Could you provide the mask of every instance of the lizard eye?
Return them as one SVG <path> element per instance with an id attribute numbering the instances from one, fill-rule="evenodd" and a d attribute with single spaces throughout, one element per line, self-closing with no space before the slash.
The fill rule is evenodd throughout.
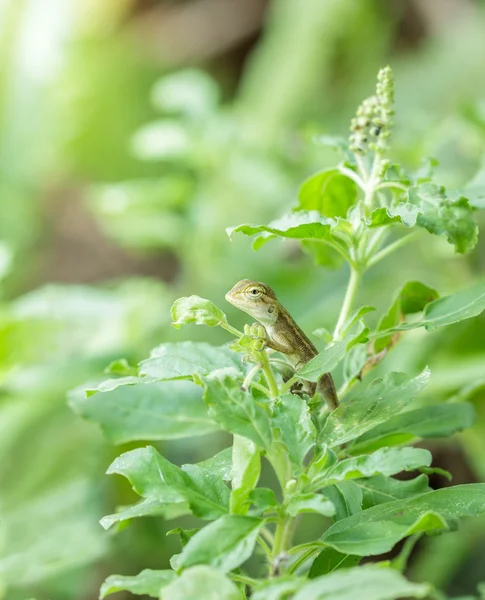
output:
<path id="1" fill-rule="evenodd" d="M 261 290 L 260 290 L 257 288 L 252 288 L 249 290 L 249 294 L 254 297 L 257 297 L 261 295 Z"/>

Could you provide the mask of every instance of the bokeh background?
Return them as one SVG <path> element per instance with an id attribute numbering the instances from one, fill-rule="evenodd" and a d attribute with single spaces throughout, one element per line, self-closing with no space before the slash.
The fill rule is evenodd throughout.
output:
<path id="1" fill-rule="evenodd" d="M 114 457 L 135 445 L 112 447 L 95 425 L 84 422 L 67 407 L 67 391 L 89 380 L 99 381 L 108 362 L 123 356 L 136 365 L 160 341 L 193 338 L 224 344 L 225 333 L 195 327 L 177 332 L 170 327 L 169 305 L 180 295 L 199 294 L 224 307 L 223 293 L 244 276 L 268 282 L 306 330 L 335 323 L 348 273 L 315 266 L 297 245 L 273 243 L 254 254 L 247 239 L 228 240 L 224 228 L 244 222 L 265 222 L 291 208 L 303 177 L 338 160 L 332 149 L 314 143 L 315 135 L 347 135 L 348 124 L 359 102 L 373 91 L 377 69 L 390 63 L 396 75 L 396 118 L 393 157 L 414 169 L 424 155 L 438 158 L 438 181 L 477 194 L 485 179 L 485 2 L 476 0 L 79 0 L 0 0 L 0 471 L 0 599 L 95 600 L 103 578 L 112 573 L 134 574 L 145 568 L 167 568 L 168 557 L 179 549 L 177 540 L 164 534 L 176 524 L 141 518 L 122 531 L 108 534 L 97 524 L 100 517 L 136 499 L 124 479 L 103 475 Z M 432 443 L 436 465 L 452 471 L 455 483 L 485 481 L 485 321 L 483 317 L 431 334 L 416 330 L 380 366 L 415 373 L 428 363 L 433 379 L 421 402 L 442 400 L 458 393 L 474 402 L 478 413 L 476 427 L 448 441 Z M 384 310 L 395 292 L 407 279 L 419 279 L 446 294 L 484 276 L 485 241 L 468 257 L 457 256 L 443 240 L 425 234 L 416 242 L 369 272 L 359 300 Z M 466 521 L 459 532 L 423 541 L 412 558 L 408 576 L 437 583 L 451 596 L 471 594 L 485 577 L 485 520 Z M 203 439 L 157 444 L 163 453 L 178 464 L 207 457 L 221 440 Z M 231 322 L 240 326 L 245 318 L 226 306 Z M 435 488 L 449 484 L 443 477 L 433 477 Z"/>

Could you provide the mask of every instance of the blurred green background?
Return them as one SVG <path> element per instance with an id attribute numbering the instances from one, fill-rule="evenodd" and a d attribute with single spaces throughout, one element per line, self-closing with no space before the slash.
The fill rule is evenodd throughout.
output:
<path id="1" fill-rule="evenodd" d="M 0 599 L 95 600 L 103 578 L 112 573 L 134 574 L 145 568 L 164 568 L 179 544 L 165 533 L 176 525 L 156 519 L 138 520 L 120 533 L 103 532 L 98 519 L 136 498 L 125 482 L 103 474 L 113 458 L 131 446 L 113 448 L 94 425 L 84 422 L 67 407 L 66 392 L 84 382 L 103 379 L 103 369 L 111 360 L 123 357 L 136 364 L 160 341 L 193 338 L 224 344 L 224 333 L 193 328 L 175 332 L 170 325 L 169 305 L 180 295 L 199 294 L 224 308 L 223 293 L 244 276 L 268 282 L 306 330 L 333 325 L 343 296 L 347 273 L 319 268 L 292 243 L 273 243 L 254 254 L 247 239 L 228 240 L 224 228 L 244 222 L 265 222 L 291 208 L 303 177 L 338 160 L 333 151 L 313 141 L 320 134 L 347 135 L 348 123 L 361 99 L 372 93 L 377 69 L 390 63 L 396 75 L 396 120 L 393 157 L 414 168 L 425 155 L 439 159 L 438 181 L 476 194 L 485 182 L 485 3 L 477 0 L 33 0 L 0 0 L 0 514 Z M 379 368 L 416 372 L 428 363 L 434 376 L 422 403 L 459 394 L 475 402 L 479 418 L 474 429 L 444 443 L 434 443 L 435 465 L 453 471 L 455 483 L 485 480 L 485 321 L 483 317 L 434 333 L 412 332 Z M 383 262 L 368 274 L 359 301 L 384 309 L 404 281 L 416 278 L 446 293 L 467 285 L 485 271 L 485 245 L 482 239 L 470 257 L 457 256 L 442 239 L 424 235 L 416 243 Z M 421 542 L 411 561 L 410 577 L 435 582 L 451 596 L 474 594 L 477 582 L 485 580 L 485 524 L 484 520 L 466 522 L 459 532 Z M 157 445 L 176 463 L 205 459 L 221 440 L 202 439 Z M 245 317 L 226 305 L 231 322 L 240 326 Z M 448 483 L 438 476 L 432 483 L 436 488 Z"/>

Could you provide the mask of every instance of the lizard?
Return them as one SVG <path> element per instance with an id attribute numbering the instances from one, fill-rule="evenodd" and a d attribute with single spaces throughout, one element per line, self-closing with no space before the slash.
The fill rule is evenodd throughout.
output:
<path id="1" fill-rule="evenodd" d="M 265 329 L 267 338 L 266 345 L 270 348 L 286 355 L 293 368 L 297 370 L 318 354 L 317 349 L 287 311 L 278 300 L 272 288 L 265 284 L 247 279 L 242 279 L 224 296 L 228 302 L 256 319 Z M 306 387 L 309 395 L 313 396 L 316 390 L 325 400 L 330 410 L 337 408 L 339 403 L 333 379 L 330 373 L 324 373 L 317 383 L 307 382 Z"/>

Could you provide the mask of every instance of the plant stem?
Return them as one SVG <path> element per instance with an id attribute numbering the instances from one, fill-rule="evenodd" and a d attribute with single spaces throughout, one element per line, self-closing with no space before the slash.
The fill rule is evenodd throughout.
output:
<path id="1" fill-rule="evenodd" d="M 373 257 L 369 259 L 367 263 L 367 267 L 369 268 L 373 266 L 393 252 L 406 244 L 417 236 L 419 232 L 412 232 L 400 238 L 394 242 L 385 247 L 381 251 L 376 253 Z"/>
<path id="2" fill-rule="evenodd" d="M 321 548 L 312 547 L 314 548 L 310 548 L 301 554 L 289 568 L 288 571 L 291 573 L 295 573 L 298 568 L 310 557 L 315 553 L 322 550 L 321 549 Z"/>
<path id="3" fill-rule="evenodd" d="M 350 277 L 342 307 L 334 332 L 333 337 L 334 340 L 341 340 L 343 332 L 342 331 L 343 327 L 349 316 L 352 308 L 361 278 L 361 271 L 351 266 L 350 269 Z"/>
<path id="4" fill-rule="evenodd" d="M 265 351 L 261 351 L 259 354 L 261 368 L 264 374 L 270 393 L 270 397 L 272 400 L 276 399 L 279 395 L 279 389 L 270 366 L 268 356 Z"/>
<path id="5" fill-rule="evenodd" d="M 294 519 L 288 518 L 282 518 L 276 526 L 275 537 L 272 554 L 272 563 L 270 567 L 271 574 L 275 575 L 275 567 L 274 563 L 278 556 L 284 552 L 290 542 L 293 531 L 293 523 Z"/>
<path id="6" fill-rule="evenodd" d="M 239 574 L 230 574 L 231 577 L 234 581 L 246 584 L 247 585 L 252 587 L 258 583 L 257 580 L 247 576 Z"/>
<path id="7" fill-rule="evenodd" d="M 229 324 L 230 323 L 220 323 L 220 326 L 235 336 L 239 338 L 243 336 L 243 333 Z"/>
<path id="8" fill-rule="evenodd" d="M 257 541 L 261 548 L 262 548 L 268 559 L 271 559 L 272 555 L 272 552 L 270 548 L 266 542 L 262 537 L 261 535 L 257 537 Z"/>

